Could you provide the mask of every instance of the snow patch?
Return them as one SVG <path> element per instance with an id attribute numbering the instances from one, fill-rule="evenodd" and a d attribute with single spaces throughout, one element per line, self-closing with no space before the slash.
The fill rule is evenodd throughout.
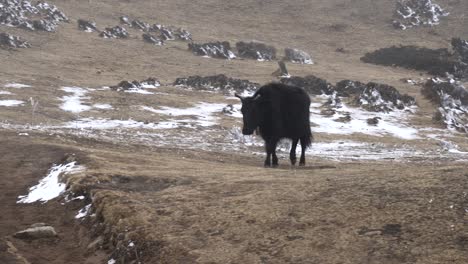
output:
<path id="1" fill-rule="evenodd" d="M 84 208 L 83 208 L 80 210 L 79 211 L 75 217 L 75 219 L 80 219 L 88 215 L 89 212 L 91 208 L 91 204 L 86 205 Z"/>
<path id="2" fill-rule="evenodd" d="M 7 106 L 5 107 L 17 106 L 21 105 L 25 102 L 24 101 L 16 100 L 0 100 L 0 106 Z"/>
<path id="3" fill-rule="evenodd" d="M 0 95 L 12 95 L 14 94 L 8 91 L 0 91 Z"/>
<path id="4" fill-rule="evenodd" d="M 88 99 L 87 97 L 83 97 L 87 94 L 88 91 L 82 88 L 78 87 L 62 87 L 62 90 L 68 93 L 71 93 L 72 95 L 62 97 L 61 99 L 63 102 L 61 106 L 60 107 L 62 110 L 67 111 L 74 113 L 78 113 L 92 109 L 91 108 L 91 107 L 87 105 L 82 104 L 81 100 L 84 99 Z"/>
<path id="5" fill-rule="evenodd" d="M 70 162 L 70 163 L 52 166 L 47 176 L 40 180 L 38 184 L 30 188 L 29 189 L 29 194 L 19 196 L 17 203 L 31 203 L 35 202 L 40 201 L 44 203 L 48 201 L 57 197 L 65 191 L 66 184 L 59 182 L 59 176 L 64 173 L 67 174 L 76 173 L 82 171 L 84 167 L 76 165 L 76 162 Z"/>
<path id="6" fill-rule="evenodd" d="M 91 106 L 94 108 L 101 109 L 105 110 L 112 109 L 114 108 L 109 104 L 95 104 Z"/>
<path id="7" fill-rule="evenodd" d="M 16 88 L 18 89 L 32 87 L 29 85 L 17 83 L 7 83 L 9 84 L 5 84 L 4 87 L 9 88 Z"/>

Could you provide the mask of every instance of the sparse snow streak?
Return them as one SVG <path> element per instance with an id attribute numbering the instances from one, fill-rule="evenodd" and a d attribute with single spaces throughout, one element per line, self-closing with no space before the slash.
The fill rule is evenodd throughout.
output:
<path id="1" fill-rule="evenodd" d="M 27 88 L 32 86 L 24 84 L 16 83 L 9 83 L 5 85 L 4 86 L 4 87 L 9 88 L 19 88 L 17 89 L 23 88 Z"/>
<path id="2" fill-rule="evenodd" d="M 91 204 L 89 204 L 87 205 L 79 211 L 75 217 L 75 219 L 80 219 L 88 215 L 89 212 L 91 208 Z"/>
<path id="3" fill-rule="evenodd" d="M 113 107 L 109 104 L 95 104 L 91 107 L 104 110 L 113 109 Z"/>
<path id="4" fill-rule="evenodd" d="M 12 95 L 12 93 L 8 91 L 0 91 L 0 95 Z"/>
<path id="5" fill-rule="evenodd" d="M 89 110 L 92 108 L 90 106 L 82 104 L 81 101 L 83 99 L 89 99 L 83 96 L 88 92 L 88 91 L 82 88 L 76 87 L 63 87 L 62 90 L 68 93 L 72 93 L 72 95 L 62 97 L 61 99 L 63 102 L 61 106 L 60 107 L 62 110 L 71 112 L 76 113 L 78 113 Z"/>
<path id="6" fill-rule="evenodd" d="M 0 106 L 7 106 L 5 107 L 17 106 L 21 105 L 25 102 L 18 100 L 0 100 Z"/>
<path id="7" fill-rule="evenodd" d="M 63 173 L 74 173 L 83 170 L 83 167 L 76 165 L 76 162 L 71 162 L 67 164 L 55 165 L 49 170 L 48 175 L 39 181 L 39 183 L 29 189 L 29 194 L 20 196 L 19 195 L 17 203 L 31 203 L 35 202 L 40 201 L 44 203 L 48 201 L 57 197 L 65 191 L 66 185 L 59 182 L 59 176 Z"/>
<path id="8" fill-rule="evenodd" d="M 65 123 L 63 127 L 65 128 L 78 129 L 90 129 L 103 130 L 121 128 L 132 129 L 136 128 L 147 129 L 162 129 L 178 127 L 176 123 L 170 122 L 150 123 L 146 123 L 133 120 L 129 119 L 130 120 L 123 120 L 101 119 L 87 118 L 83 118 L 78 120 Z"/>

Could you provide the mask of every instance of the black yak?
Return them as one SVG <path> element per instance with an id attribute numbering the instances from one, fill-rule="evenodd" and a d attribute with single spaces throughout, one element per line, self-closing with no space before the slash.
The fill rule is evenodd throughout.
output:
<path id="1" fill-rule="evenodd" d="M 302 151 L 299 164 L 301 166 L 305 165 L 305 149 L 310 146 L 313 138 L 310 126 L 310 97 L 302 88 L 278 83 L 270 83 L 259 88 L 252 97 L 243 97 L 237 94 L 234 95 L 241 99 L 242 105 L 241 111 L 243 115 L 243 126 L 242 133 L 245 135 L 251 135 L 257 129 L 264 140 L 267 155 L 264 163 L 265 167 L 278 166 L 278 159 L 276 155 L 276 147 L 279 140 L 283 138 L 287 138 L 292 140 L 292 144 L 290 152 L 290 161 L 293 166 L 296 162 L 296 154 L 295 152 L 298 141 L 300 140 Z"/>

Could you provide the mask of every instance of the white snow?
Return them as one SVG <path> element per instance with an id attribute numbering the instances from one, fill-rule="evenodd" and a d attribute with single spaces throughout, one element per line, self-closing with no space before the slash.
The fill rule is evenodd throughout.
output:
<path id="1" fill-rule="evenodd" d="M 167 115 L 175 117 L 186 116 L 193 116 L 196 118 L 195 120 L 185 119 L 180 120 L 180 119 L 171 120 L 171 121 L 183 123 L 193 123 L 197 125 L 205 127 L 215 125 L 217 118 L 212 115 L 221 112 L 226 105 L 224 104 L 199 102 L 192 107 L 186 108 L 176 108 L 172 107 L 162 106 L 158 109 L 150 107 L 144 106 L 141 107 L 143 110 L 164 115 Z"/>
<path id="2" fill-rule="evenodd" d="M 67 174 L 70 173 L 75 173 L 83 170 L 84 167 L 76 165 L 76 162 L 71 162 L 67 164 L 55 165 L 49 170 L 48 175 L 41 179 L 38 184 L 30 188 L 28 194 L 19 196 L 17 203 L 32 203 L 38 201 L 44 203 L 48 201 L 57 197 L 65 191 L 66 184 L 59 182 L 59 176 L 63 173 Z"/>
<path id="3" fill-rule="evenodd" d="M 9 88 L 19 88 L 17 89 L 23 88 L 27 88 L 32 86 L 24 84 L 16 83 L 7 83 L 9 84 L 5 84 L 4 87 Z"/>
<path id="4" fill-rule="evenodd" d="M 112 105 L 108 104 L 96 104 L 92 105 L 93 108 L 102 109 L 104 110 L 113 109 Z"/>
<path id="5" fill-rule="evenodd" d="M 406 112 L 397 110 L 387 113 L 366 111 L 358 108 L 349 108 L 342 102 L 340 109 L 334 109 L 337 111 L 334 115 L 327 117 L 320 115 L 320 110 L 316 107 L 320 104 L 313 103 L 310 110 L 311 114 L 311 121 L 318 126 L 312 127 L 312 131 L 315 132 L 335 134 L 346 134 L 361 133 L 376 136 L 390 135 L 396 137 L 409 140 L 418 138 L 418 130 L 406 124 L 407 114 Z M 374 126 L 367 124 L 367 118 L 380 117 L 378 124 Z M 340 122 L 335 120 L 347 114 L 352 118 L 349 122 Z"/>
<path id="6" fill-rule="evenodd" d="M 98 119 L 90 118 L 83 118 L 78 120 L 68 122 L 64 124 L 63 128 L 82 129 L 92 129 L 101 130 L 121 128 L 131 128 L 154 129 L 162 129 L 173 128 L 177 127 L 177 124 L 173 122 L 148 123 L 137 121 L 131 119 L 127 120 Z"/>
<path id="7" fill-rule="evenodd" d="M 79 211 L 75 217 L 75 219 L 79 219 L 84 217 L 87 216 L 91 208 L 91 204 L 86 205 L 84 208 L 83 208 L 80 210 Z"/>
<path id="8" fill-rule="evenodd" d="M 12 95 L 14 94 L 8 91 L 6 91 L 0 90 L 0 95 Z"/>
<path id="9" fill-rule="evenodd" d="M 62 97 L 61 99 L 63 102 L 61 106 L 60 107 L 62 110 L 67 111 L 74 113 L 78 113 L 92 109 L 91 108 L 91 106 L 86 105 L 82 104 L 81 100 L 84 99 L 89 99 L 88 97 L 84 97 L 88 91 L 82 88 L 78 87 L 62 87 L 62 90 L 68 93 L 71 93 L 72 95 Z"/>
<path id="10" fill-rule="evenodd" d="M 134 88 L 132 89 L 125 90 L 126 93 L 131 93 L 146 94 L 155 94 L 153 93 L 143 89 L 138 88 Z"/>
<path id="11" fill-rule="evenodd" d="M 18 106 L 24 104 L 24 101 L 16 100 L 0 100 L 0 106 L 7 106 L 5 107 Z"/>
<path id="12" fill-rule="evenodd" d="M 115 264 L 116 262 L 116 260 L 112 259 L 108 260 L 108 263 L 106 264 Z"/>

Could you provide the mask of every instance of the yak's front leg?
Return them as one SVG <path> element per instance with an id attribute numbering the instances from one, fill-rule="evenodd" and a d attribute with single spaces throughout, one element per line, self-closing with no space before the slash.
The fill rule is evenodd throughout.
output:
<path id="1" fill-rule="evenodd" d="M 271 140 L 273 141 L 267 141 L 265 142 L 265 146 L 267 154 L 264 164 L 265 167 L 272 167 L 270 166 L 277 167 L 278 165 L 278 159 L 276 155 L 276 150 L 275 152 L 277 141 L 275 140 Z"/>

